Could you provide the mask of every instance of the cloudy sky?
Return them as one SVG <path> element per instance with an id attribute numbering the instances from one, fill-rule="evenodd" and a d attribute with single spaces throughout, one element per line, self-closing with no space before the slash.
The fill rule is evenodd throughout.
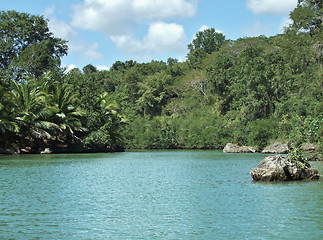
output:
<path id="1" fill-rule="evenodd" d="M 225 34 L 227 39 L 236 39 L 242 37 L 246 37 L 262 35 L 271 36 L 280 33 L 284 25 L 288 24 L 289 12 L 293 10 L 297 4 L 297 0 L 44 0 L 0 0 L 0 10 L 14 10 L 39 15 L 44 15 L 49 21 L 49 26 L 54 35 L 69 41 L 69 55 L 62 60 L 64 66 L 68 67 L 75 66 L 81 68 L 90 63 L 101 69 L 109 68 L 116 60 L 124 61 L 132 59 L 141 62 L 147 62 L 153 60 L 165 60 L 169 57 L 185 60 L 188 51 L 187 46 L 192 40 L 197 31 L 212 27 Z"/>

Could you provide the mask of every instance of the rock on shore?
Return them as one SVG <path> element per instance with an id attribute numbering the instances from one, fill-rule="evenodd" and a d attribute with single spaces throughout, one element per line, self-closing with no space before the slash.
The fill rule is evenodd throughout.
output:
<path id="1" fill-rule="evenodd" d="M 227 143 L 223 150 L 224 153 L 253 153 L 257 152 L 257 149 L 253 147 L 247 146 L 239 146 L 235 144 L 229 143 Z"/>
<path id="2" fill-rule="evenodd" d="M 290 149 L 287 143 L 277 143 L 270 145 L 265 148 L 262 152 L 262 153 L 271 154 L 283 154 L 288 153 Z"/>
<path id="3" fill-rule="evenodd" d="M 254 181 L 278 181 L 299 180 L 319 180 L 319 175 L 318 171 L 307 163 L 302 163 L 297 161 L 293 162 L 287 156 L 277 155 L 275 156 L 269 156 L 263 159 L 260 163 L 257 168 L 253 169 L 250 174 Z"/>
<path id="4" fill-rule="evenodd" d="M 317 148 L 316 145 L 309 143 L 304 145 L 299 149 L 304 152 L 311 153 L 315 152 L 316 148 Z"/>

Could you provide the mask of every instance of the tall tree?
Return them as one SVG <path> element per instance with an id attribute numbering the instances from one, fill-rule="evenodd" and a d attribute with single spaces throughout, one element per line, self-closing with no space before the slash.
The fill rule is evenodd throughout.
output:
<path id="1" fill-rule="evenodd" d="M 296 8 L 290 13 L 290 17 L 293 21 L 292 26 L 291 24 L 292 29 L 296 30 L 297 31 L 309 31 L 312 35 L 319 34 L 322 38 L 322 33 L 323 11 L 323 4 L 322 0 L 298 0 L 298 4 Z"/>
<path id="2" fill-rule="evenodd" d="M 220 47 L 225 43 L 225 37 L 223 33 L 217 32 L 214 28 L 210 28 L 203 31 L 196 33 L 194 40 L 188 46 L 189 51 L 188 58 L 189 63 L 191 68 L 198 68 L 202 64 L 201 60 L 203 59 L 206 54 L 211 54 L 212 52 L 219 51 Z"/>
<path id="3" fill-rule="evenodd" d="M 17 80 L 21 80 L 24 74 L 28 74 L 35 78 L 39 78 L 42 73 L 60 66 L 60 57 L 61 57 L 67 54 L 67 42 L 59 38 L 55 38 L 48 28 L 48 21 L 42 16 L 31 15 L 26 13 L 21 13 L 14 11 L 0 11 L 0 69 L 11 77 Z"/>
<path id="4" fill-rule="evenodd" d="M 215 51 L 218 51 L 223 43 L 225 43 L 225 37 L 223 33 L 217 32 L 214 28 L 210 28 L 203 31 L 196 33 L 195 38 L 188 46 L 188 48 L 191 54 L 194 50 L 202 49 L 205 53 L 209 54 Z"/>

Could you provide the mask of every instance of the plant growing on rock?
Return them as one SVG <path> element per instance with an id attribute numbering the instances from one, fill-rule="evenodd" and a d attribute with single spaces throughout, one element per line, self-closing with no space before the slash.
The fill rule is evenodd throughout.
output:
<path id="1" fill-rule="evenodd" d="M 292 163 L 296 163 L 299 168 L 304 168 L 305 166 L 309 166 L 309 164 L 307 158 L 305 158 L 302 151 L 298 148 L 295 148 L 289 152 L 289 158 Z"/>

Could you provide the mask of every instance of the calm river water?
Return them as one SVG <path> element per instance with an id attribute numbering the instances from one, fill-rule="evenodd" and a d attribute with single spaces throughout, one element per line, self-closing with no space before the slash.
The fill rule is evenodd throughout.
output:
<path id="1" fill-rule="evenodd" d="M 32 155 L 18 156 L 0 156 L 0 239 L 186 239 L 323 239 L 323 179 L 316 182 L 261 183 L 253 182 L 249 173 L 266 156 L 259 154 L 226 154 L 214 151 L 146 151 L 109 154 Z M 311 163 L 323 173 L 323 162 Z"/>

